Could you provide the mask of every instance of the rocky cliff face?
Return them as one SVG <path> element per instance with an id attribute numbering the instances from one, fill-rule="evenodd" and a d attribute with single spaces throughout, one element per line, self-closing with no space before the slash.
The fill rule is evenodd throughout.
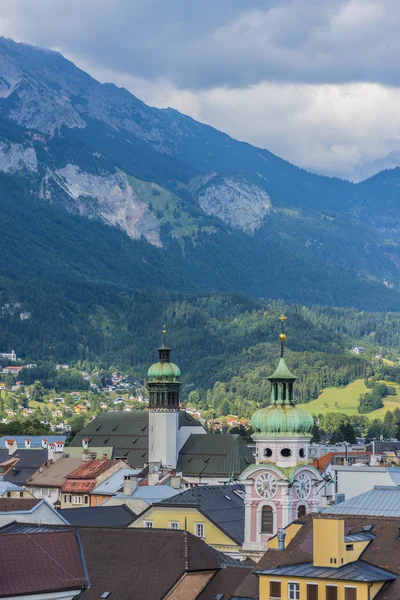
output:
<path id="1" fill-rule="evenodd" d="M 265 217 L 271 209 L 271 204 L 269 196 L 266 191 L 254 184 L 248 181 L 242 176 L 230 175 L 232 176 L 216 176 L 208 180 L 206 184 L 199 190 L 197 197 L 201 208 L 208 214 L 214 215 L 233 227 L 252 232 L 261 227 Z"/>

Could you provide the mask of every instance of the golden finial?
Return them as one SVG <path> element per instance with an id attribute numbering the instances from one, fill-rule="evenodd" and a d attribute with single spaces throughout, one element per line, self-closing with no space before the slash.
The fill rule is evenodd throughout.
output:
<path id="1" fill-rule="evenodd" d="M 281 357 L 283 357 L 284 351 L 284 343 L 286 339 L 287 336 L 286 335 L 284 332 L 284 322 L 287 318 L 284 314 L 280 314 L 282 315 L 277 319 L 281 321 L 281 332 L 279 336 L 279 339 L 281 343 Z"/>
<path id="2" fill-rule="evenodd" d="M 164 323 L 162 332 L 163 340 L 163 347 L 166 348 L 166 334 L 167 332 L 166 327 L 166 323 L 165 325 Z"/>
<path id="3" fill-rule="evenodd" d="M 162 333 L 165 334 L 166 334 L 167 330 L 166 332 L 166 324 L 163 325 L 163 329 Z"/>

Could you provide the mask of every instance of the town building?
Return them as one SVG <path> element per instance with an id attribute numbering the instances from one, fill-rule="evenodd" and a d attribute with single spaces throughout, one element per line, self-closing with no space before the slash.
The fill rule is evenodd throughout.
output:
<path id="1" fill-rule="evenodd" d="M 18 375 L 22 369 L 25 367 L 21 366 L 12 366 L 8 365 L 4 367 L 3 366 L 2 374 Z"/>
<path id="2" fill-rule="evenodd" d="M 11 361 L 15 361 L 17 360 L 17 356 L 14 350 L 13 350 L 9 353 L 6 352 L 0 353 L 0 359 L 4 359 L 5 358 Z"/>
<path id="3" fill-rule="evenodd" d="M 250 420 L 254 431 L 253 437 L 256 445 L 256 464 L 248 466 L 239 479 L 246 489 L 245 508 L 245 538 L 243 549 L 258 556 L 266 549 L 268 540 L 277 533 L 278 529 L 285 527 L 294 520 L 319 509 L 321 505 L 322 490 L 324 482 L 318 470 L 309 463 L 309 448 L 313 418 L 306 410 L 293 403 L 293 387 L 297 378 L 289 371 L 284 359 L 284 342 L 286 338 L 282 324 L 281 342 L 281 355 L 276 371 L 268 378 L 271 384 L 271 401 L 267 406 L 256 411 Z"/>
<path id="4" fill-rule="evenodd" d="M 270 541 L 270 548 L 265 553 L 254 570 L 239 586 L 232 596 L 237 600 L 241 599 L 320 600 L 397 600 L 400 596 L 400 568 L 398 558 L 398 551 L 400 519 L 368 516 L 342 516 L 323 514 L 325 515 L 308 515 L 279 531 L 276 537 Z"/>
<path id="5" fill-rule="evenodd" d="M 90 493 L 90 506 L 99 506 L 120 492 L 124 490 L 124 480 L 137 475 L 140 473 L 140 469 L 123 468 L 115 472 L 93 489 Z"/>
<path id="6" fill-rule="evenodd" d="M 360 355 L 360 354 L 364 354 L 366 353 L 366 349 L 365 347 L 357 346 L 358 347 L 354 347 L 350 350 L 355 354 Z"/>
<path id="7" fill-rule="evenodd" d="M 334 475 L 335 487 L 335 492 L 343 496 L 346 500 L 365 492 L 369 491 L 374 485 L 385 486 L 396 486 L 400 485 L 400 467 L 387 467 L 362 465 L 344 466 L 337 465 L 332 467 Z"/>
<path id="8" fill-rule="evenodd" d="M 26 498 L 0 498 L 0 528 L 13 522 L 22 523 L 52 525 L 68 525 L 68 522 L 49 504 L 44 499 Z"/>
<path id="9" fill-rule="evenodd" d="M 101 506 L 118 506 L 125 505 L 129 507 L 132 511 L 138 515 L 145 511 L 149 506 L 162 501 L 167 501 L 174 496 L 180 493 L 180 489 L 175 489 L 169 485 L 139 485 L 137 478 L 127 476 L 124 482 L 124 490 L 109 499 Z"/>
<path id="10" fill-rule="evenodd" d="M 14 449 L 14 445 L 10 445 L 9 448 L 0 449 L 0 474 L 4 480 L 16 485 L 23 486 L 28 478 L 40 468 L 43 467 L 48 459 L 48 449 L 35 450 L 27 449 Z"/>
<path id="11" fill-rule="evenodd" d="M 61 505 L 61 490 L 66 481 L 67 476 L 79 467 L 82 463 L 82 459 L 78 458 L 70 458 L 62 457 L 55 461 L 48 461 L 42 466 L 26 480 L 25 485 L 27 489 L 35 498 L 45 498 L 48 503 L 59 506 Z"/>
<path id="12" fill-rule="evenodd" d="M 105 459 L 103 460 L 94 460 L 85 462 L 72 472 L 68 474 L 61 489 L 61 508 L 75 508 L 81 506 L 90 506 L 90 492 L 101 483 L 117 471 L 126 467 L 126 462 L 119 460 L 113 460 Z"/>
<path id="13" fill-rule="evenodd" d="M 0 498 L 9 498 L 13 499 L 20 498 L 27 498 L 29 499 L 34 497 L 28 490 L 20 486 L 14 484 L 10 482 L 2 480 L 2 476 L 0 476 Z"/>
<path id="14" fill-rule="evenodd" d="M 148 464 L 150 473 L 156 473 L 159 468 L 166 467 L 176 470 L 190 483 L 222 484 L 238 476 L 246 467 L 254 462 L 253 454 L 238 434 L 234 435 L 229 434 L 213 435 L 207 434 L 202 424 L 180 408 L 180 368 L 170 361 L 171 350 L 166 343 L 166 334 L 164 328 L 162 344 L 158 351 L 160 360 L 148 369 L 149 411 L 134 411 L 127 413 L 118 411 L 103 412 L 80 431 L 71 443 L 72 447 L 82 446 L 87 449 L 112 446 L 114 459 L 123 458 L 132 468 L 142 468 Z"/>
<path id="15" fill-rule="evenodd" d="M 133 523 L 131 527 L 184 530 L 188 531 L 201 538 L 209 545 L 218 550 L 231 555 L 239 555 L 244 539 L 244 487 L 239 485 L 229 485 L 213 486 L 198 486 L 180 493 L 168 499 L 149 506 Z"/>

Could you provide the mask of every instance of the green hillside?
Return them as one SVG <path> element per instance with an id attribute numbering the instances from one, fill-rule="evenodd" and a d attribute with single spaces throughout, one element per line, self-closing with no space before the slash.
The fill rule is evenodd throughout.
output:
<path id="1" fill-rule="evenodd" d="M 319 398 L 309 403 L 307 409 L 314 415 L 332 413 L 342 413 L 350 416 L 359 414 L 357 408 L 360 394 L 364 394 L 369 391 L 365 384 L 363 379 L 357 379 L 343 388 L 329 387 L 323 390 Z M 397 392 L 396 396 L 389 396 L 384 399 L 384 407 L 380 409 L 367 414 L 366 416 L 371 420 L 377 418 L 383 419 L 387 411 L 393 411 L 397 408 L 400 408 L 400 387 L 398 383 L 382 381 L 396 388 Z"/>

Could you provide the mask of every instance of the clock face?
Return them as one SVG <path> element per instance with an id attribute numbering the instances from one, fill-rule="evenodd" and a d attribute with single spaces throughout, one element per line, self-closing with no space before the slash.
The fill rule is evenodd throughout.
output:
<path id="1" fill-rule="evenodd" d="M 311 481 L 309 476 L 305 473 L 301 473 L 297 478 L 296 485 L 295 483 L 297 495 L 300 499 L 306 499 L 310 495 L 311 489 Z"/>
<path id="2" fill-rule="evenodd" d="M 256 490 L 259 496 L 266 498 L 272 498 L 275 494 L 277 490 L 277 481 L 275 477 L 270 473 L 263 473 L 256 479 Z"/>

